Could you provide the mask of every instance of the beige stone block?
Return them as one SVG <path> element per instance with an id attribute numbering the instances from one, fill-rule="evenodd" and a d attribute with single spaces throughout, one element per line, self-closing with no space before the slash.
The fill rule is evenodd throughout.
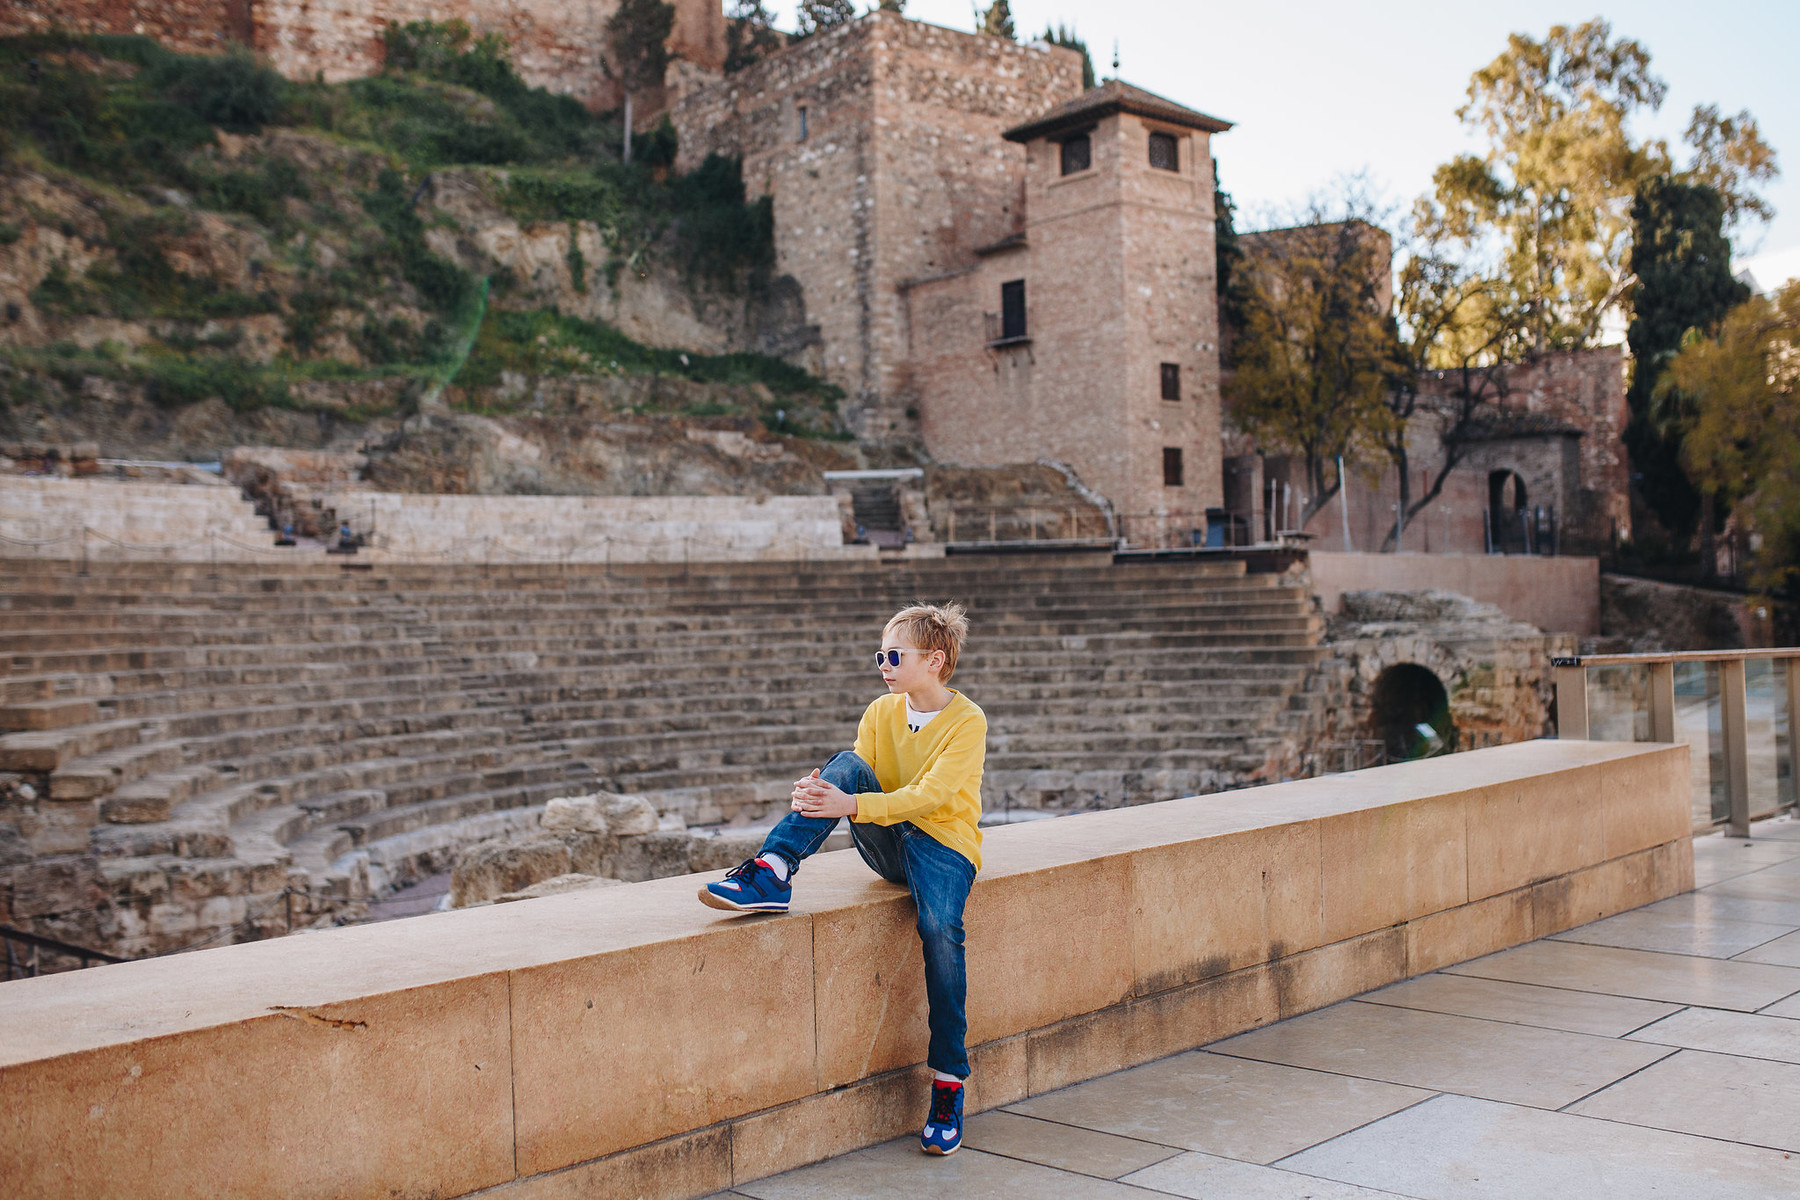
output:
<path id="1" fill-rule="evenodd" d="M 1322 942 L 1337 942 L 1434 912 L 1463 905 L 1467 900 L 1466 808 L 1462 796 L 1453 794 L 1418 801 L 1332 815 L 1319 821 L 1322 874 Z"/>
<path id="2" fill-rule="evenodd" d="M 1316 823 L 1296 823 L 1148 848 L 1132 856 L 1132 944 L 1137 994 L 1144 995 L 1230 972 L 1317 946 L 1321 939 L 1319 831 Z"/>
<path id="3" fill-rule="evenodd" d="M 1404 928 L 1406 941 L 1406 975 L 1416 975 L 1530 941 L 1534 938 L 1532 893 L 1527 889 L 1519 889 L 1408 922 Z"/>
<path id="4" fill-rule="evenodd" d="M 1655 889 L 1658 896 L 1664 898 L 1692 891 L 1695 886 L 1695 867 L 1692 836 L 1685 835 L 1680 838 L 1656 847 L 1651 851 L 1655 875 Z"/>
<path id="5" fill-rule="evenodd" d="M 1132 1063 L 1148 1062 L 1271 1023 L 1277 1018 L 1277 1002 L 1273 968 L 1263 964 L 1240 971 L 1134 1001 L 1127 1056 Z"/>
<path id="6" fill-rule="evenodd" d="M 721 1126 L 632 1149 L 561 1170 L 524 1178 L 494 1190 L 493 1195 L 508 1200 L 594 1200 L 598 1197 L 629 1197 L 633 1200 L 686 1200 L 724 1190 L 732 1186 L 732 1130 Z"/>
<path id="7" fill-rule="evenodd" d="M 732 1123 L 732 1183 L 740 1184 L 855 1150 L 917 1130 L 929 1106 L 931 1072 L 922 1066 L 887 1073 L 832 1091 L 818 1093 L 767 1112 L 757 1113 Z"/>
<path id="8" fill-rule="evenodd" d="M 1278 1019 L 1313 1010 L 1402 979 L 1406 973 L 1406 940 L 1404 928 L 1395 927 L 1328 945 L 1271 964 Z"/>
<path id="9" fill-rule="evenodd" d="M 965 1101 L 965 1112 L 982 1111 L 1014 1102 L 1028 1096 L 1028 1035 L 1017 1035 L 1005 1039 L 969 1047 L 971 1074 L 968 1084 L 969 1091 Z"/>
<path id="10" fill-rule="evenodd" d="M 1121 1006 L 1077 1017 L 1027 1034 L 1028 1094 L 1036 1095 L 1131 1066 L 1128 1006 Z"/>
<path id="11" fill-rule="evenodd" d="M 720 922 L 710 930 L 512 973 L 512 1012 L 518 1171 L 531 1175 L 606 1155 L 807 1095 L 815 1089 L 811 919 L 794 917 Z M 538 901 L 540 905 L 579 899 L 586 893 Z"/>
<path id="12" fill-rule="evenodd" d="M 1060 848 L 1049 843 L 1012 856 L 1010 872 L 978 878 L 964 914 L 969 984 L 967 1040 L 972 1044 L 993 1041 L 1119 1002 L 1132 990 L 1131 945 L 1119 926 L 1130 905 L 1130 861 L 1122 855 L 1069 863 Z M 814 948 L 818 1010 L 838 1016 L 818 1029 L 819 1087 L 829 1087 L 924 1060 L 928 1042 L 922 960 L 913 907 L 903 890 L 869 879 L 866 868 L 844 862 L 812 879 L 808 902 L 820 904 Z"/>
<path id="13" fill-rule="evenodd" d="M 1604 817 L 1605 837 L 1602 858 L 1611 859 L 1691 836 L 1691 776 L 1689 770 L 1690 749 L 1685 743 L 1652 748 L 1648 753 L 1595 768 L 1599 781 L 1600 807 Z"/>
<path id="14" fill-rule="evenodd" d="M 136 1196 L 320 1197 L 383 1195 L 459 1195 L 513 1178 L 512 1109 L 505 975 L 493 974 L 10 1066 L 0 1072 L 0 1172 L 7 1194 L 66 1198 Z"/>
<path id="15" fill-rule="evenodd" d="M 1539 937 L 1549 936 L 1650 902 L 1661 897 L 1655 894 L 1657 851 L 1645 851 L 1607 862 L 1545 882 L 1531 889 L 1533 908 L 1533 927 Z"/>
<path id="16" fill-rule="evenodd" d="M 927 1013 L 921 945 L 915 928 L 916 912 L 905 890 L 890 885 L 870 884 L 869 891 L 879 889 L 878 898 L 850 906 L 823 908 L 814 915 L 814 986 L 818 1011 L 835 1015 L 817 1031 L 819 1088 L 832 1088 L 877 1073 L 924 1061 L 928 1043 Z"/>
<path id="17" fill-rule="evenodd" d="M 1113 1005 L 1132 995 L 1134 976 L 1130 935 L 1123 927 L 1131 906 L 1131 860 L 1123 855 L 1068 863 L 1056 869 L 978 879 L 966 919 L 969 990 L 969 1041 L 983 1042 L 1050 1025 L 1062 1019 Z"/>
<path id="18" fill-rule="evenodd" d="M 1553 777 L 1528 777 L 1473 792 L 1466 797 L 1468 820 L 1468 897 L 1473 901 L 1517 889 L 1604 860 L 1605 823 L 1602 805 L 1589 798 L 1608 770 L 1589 767 Z"/>

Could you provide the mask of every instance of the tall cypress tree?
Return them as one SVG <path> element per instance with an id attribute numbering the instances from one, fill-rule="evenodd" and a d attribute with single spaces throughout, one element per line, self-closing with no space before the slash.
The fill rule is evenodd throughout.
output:
<path id="1" fill-rule="evenodd" d="M 629 163 L 631 156 L 635 93 L 662 83 L 670 58 L 666 44 L 676 15 L 673 6 L 660 0 L 624 0 L 605 25 L 609 56 L 605 66 L 620 85 L 624 98 L 624 126 L 622 160 Z"/>
<path id="2" fill-rule="evenodd" d="M 1725 205 L 1716 189 L 1663 176 L 1649 178 L 1637 188 L 1632 213 L 1634 237 L 1630 268 L 1636 278 L 1628 340 L 1635 364 L 1628 397 L 1630 415 L 1625 438 L 1645 501 L 1665 526 L 1683 541 L 1692 533 L 1703 500 L 1681 466 L 1680 455 L 1685 406 L 1678 395 L 1656 398 L 1657 384 L 1690 328 L 1710 334 L 1729 311 L 1749 297 L 1749 290 L 1731 276 L 1729 240 L 1722 233 Z"/>

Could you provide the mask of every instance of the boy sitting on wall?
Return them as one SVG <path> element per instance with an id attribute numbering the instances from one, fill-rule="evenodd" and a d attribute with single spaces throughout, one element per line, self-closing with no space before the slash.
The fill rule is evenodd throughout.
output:
<path id="1" fill-rule="evenodd" d="M 792 809 L 768 835 L 759 854 L 698 893 L 706 905 L 735 912 L 786 912 L 799 863 L 818 849 L 843 816 L 851 818 L 852 841 L 867 864 L 883 878 L 910 888 L 923 949 L 930 1035 L 927 1063 L 935 1073 L 930 1111 L 920 1138 L 924 1151 L 949 1155 L 960 1147 L 967 1064 L 963 908 L 980 862 L 980 787 L 985 753 L 986 719 L 980 707 L 948 686 L 968 628 L 961 605 L 942 606 L 916 605 L 901 610 L 887 623 L 876 661 L 889 693 L 871 702 L 861 719 L 853 751 L 841 752 L 793 786 Z"/>

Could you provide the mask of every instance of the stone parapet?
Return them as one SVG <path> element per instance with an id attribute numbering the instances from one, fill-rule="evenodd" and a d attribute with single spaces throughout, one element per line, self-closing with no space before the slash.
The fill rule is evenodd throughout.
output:
<path id="1" fill-rule="evenodd" d="M 318 501 L 359 533 L 368 532 L 368 557 L 375 561 L 413 561 L 676 562 L 873 554 L 873 547 L 844 547 L 837 501 L 832 496 L 766 497 L 699 496 L 679 497 L 589 497 L 425 495 L 349 491 L 320 494 Z"/>
<path id="2" fill-rule="evenodd" d="M 22 1195 L 212 1194 L 242 1196 L 440 1195 L 696 1197 L 895 1135 L 917 1125 L 927 1078 L 922 974 L 905 891 L 874 879 L 851 852 L 809 862 L 790 915 L 724 919 L 694 902 L 695 878 L 661 880 L 0 985 L 0 1174 Z M 1692 887 L 1685 747 L 1539 741 L 1388 768 L 994 830 L 968 908 L 973 1108 L 986 1108 L 1235 1034 L 1405 977 L 1570 928 Z"/>

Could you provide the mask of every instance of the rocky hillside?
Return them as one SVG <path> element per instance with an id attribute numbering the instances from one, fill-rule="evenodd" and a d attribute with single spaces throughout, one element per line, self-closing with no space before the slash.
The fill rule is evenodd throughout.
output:
<path id="1" fill-rule="evenodd" d="M 389 30 L 389 73 L 340 85 L 291 85 L 245 56 L 184 58 L 139 38 L 0 38 L 0 441 L 98 441 L 103 458 L 213 458 L 235 444 L 374 450 L 390 485 L 435 490 L 631 493 L 818 490 L 818 469 L 861 462 L 837 415 L 838 393 L 811 372 L 818 344 L 793 281 L 775 277 L 767 202 L 747 204 L 736 163 L 714 158 L 689 176 L 671 176 L 672 133 L 644 136 L 633 166 L 616 161 L 617 122 L 520 82 L 497 46 L 454 25 Z"/>

